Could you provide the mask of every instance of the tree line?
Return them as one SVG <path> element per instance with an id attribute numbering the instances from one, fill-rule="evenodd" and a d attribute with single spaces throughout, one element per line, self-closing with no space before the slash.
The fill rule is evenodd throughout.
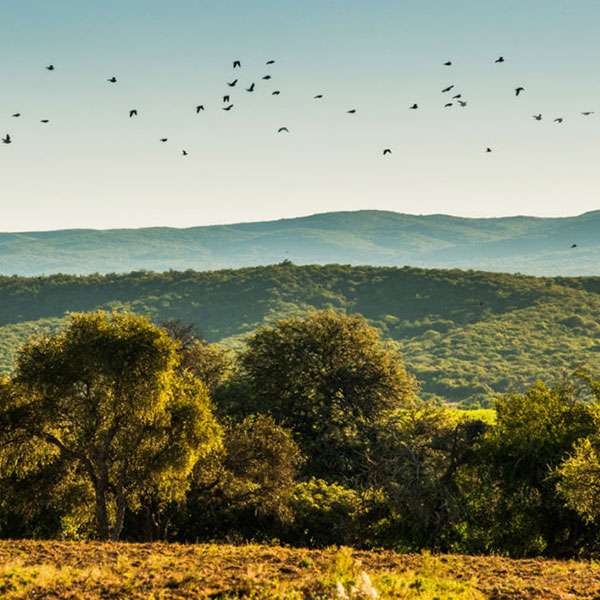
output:
<path id="1" fill-rule="evenodd" d="M 553 385 L 537 383 L 523 393 L 506 394 L 496 401 L 493 419 L 420 398 L 418 382 L 409 374 L 399 351 L 362 317 L 324 309 L 259 327 L 235 356 L 196 335 L 194 328 L 173 320 L 157 325 L 144 317 L 125 312 L 73 313 L 63 331 L 31 338 L 20 350 L 14 371 L 0 379 L 0 537 L 8 538 L 104 539 L 193 541 L 204 540 L 274 540 L 297 545 L 320 546 L 339 544 L 478 553 L 561 556 L 594 555 L 600 539 L 600 383 L 583 370 L 556 378 Z"/>

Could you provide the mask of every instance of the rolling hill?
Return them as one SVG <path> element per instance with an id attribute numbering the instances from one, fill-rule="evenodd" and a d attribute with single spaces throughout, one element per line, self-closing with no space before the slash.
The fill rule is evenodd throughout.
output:
<path id="1" fill-rule="evenodd" d="M 520 389 L 537 378 L 554 379 L 564 370 L 584 365 L 600 375 L 600 278 L 546 278 L 470 271 L 383 267 L 319 266 L 297 266 L 287 261 L 278 265 L 212 272 L 178 271 L 81 276 L 57 275 L 46 277 L 0 277 L 0 370 L 10 371 L 17 347 L 32 333 L 59 330 L 68 311 L 122 308 L 149 315 L 157 322 L 176 318 L 196 325 L 206 339 L 235 348 L 257 327 L 280 317 L 326 307 L 363 314 L 403 351 L 408 368 L 420 379 L 424 396 L 472 404 L 486 404 L 499 392 Z"/>
<path id="2" fill-rule="evenodd" d="M 0 233 L 0 274 L 37 275 L 61 272 L 75 274 L 126 272 L 137 270 L 205 270 L 273 264 L 287 258 L 297 264 L 340 264 L 475 269 L 502 272 L 520 272 L 535 275 L 600 275 L 600 210 L 569 218 L 510 217 L 506 218 L 473 219 L 439 215 L 417 216 L 391 212 L 367 211 L 318 214 L 306 217 L 274 221 L 182 229 L 158 228 L 112 230 L 73 230 L 19 233 Z"/>

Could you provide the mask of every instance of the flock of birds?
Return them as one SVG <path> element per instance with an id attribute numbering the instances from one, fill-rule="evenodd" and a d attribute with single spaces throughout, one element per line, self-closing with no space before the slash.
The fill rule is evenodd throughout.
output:
<path id="1" fill-rule="evenodd" d="M 466 108 L 468 104 L 462 93 L 451 94 L 457 87 L 453 84 L 443 88 L 440 93 L 449 95 L 448 101 L 444 104 L 444 108 L 450 108 L 456 106 Z M 228 112 L 236 107 L 232 102 L 231 90 L 222 95 L 222 110 Z M 237 88 L 240 81 L 239 77 L 225 83 L 229 89 Z M 10 133 L 6 133 L 4 137 L 0 138 L 3 144 L 10 144 L 14 142 Z M 233 60 L 233 69 L 235 73 L 243 68 L 240 60 Z M 514 89 L 515 96 L 519 97 L 527 90 L 521 85 Z M 256 91 L 256 83 L 252 82 L 249 86 L 244 88 L 246 93 L 252 93 Z M 138 108 L 131 108 L 129 112 L 129 118 L 135 118 L 139 116 Z M 278 134 L 284 133 L 289 134 L 291 130 L 286 126 L 282 126 L 277 129 Z M 199 114 L 205 110 L 205 104 L 197 104 L 194 113 Z M 108 84 L 118 84 L 118 78 L 114 75 L 107 79 Z M 384 148 L 381 154 L 385 157 L 392 154 L 392 148 Z M 566 120 L 562 115 L 553 119 L 554 123 L 561 124 Z M 501 56 L 494 60 L 495 65 L 505 63 L 505 58 Z M 44 68 L 51 73 L 56 70 L 55 64 L 51 64 Z M 272 81 L 272 74 L 267 74 L 261 77 L 262 81 Z M 544 115 L 540 113 L 531 116 L 537 121 L 542 121 Z M 314 101 L 324 99 L 324 94 L 320 93 L 313 96 Z M 419 110 L 419 103 L 414 103 L 407 108 L 411 110 Z M 358 111 L 355 107 L 345 111 L 351 115 L 355 115 Z M 587 117 L 594 115 L 594 111 L 585 111 L 580 114 Z M 281 90 L 275 88 L 270 94 L 277 96 L 281 95 Z M 447 67 L 452 67 L 453 63 L 450 59 L 442 64 Z M 274 65 L 276 61 L 271 59 L 266 62 L 267 67 Z M 160 143 L 167 143 L 170 138 L 164 137 L 159 139 Z M 184 148 L 181 152 L 182 156 L 187 157 L 190 153 Z M 16 112 L 11 116 L 18 119 L 22 116 L 20 112 Z M 485 147 L 485 153 L 493 153 L 492 147 Z M 50 119 L 42 119 L 41 124 L 48 124 Z"/>

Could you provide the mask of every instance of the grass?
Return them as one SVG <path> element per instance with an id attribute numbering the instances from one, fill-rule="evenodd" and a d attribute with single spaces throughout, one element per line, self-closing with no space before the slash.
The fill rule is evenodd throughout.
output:
<path id="1" fill-rule="evenodd" d="M 591 599 L 600 597 L 600 567 L 594 563 L 535 559 L 517 561 L 498 557 L 404 555 L 388 551 L 356 551 L 348 549 L 307 550 L 255 545 L 238 546 L 210 544 L 185 545 L 65 542 L 3 541 L 0 545 L 0 597 L 7 600 L 26 598 L 131 598 L 135 599 L 206 598 L 269 598 L 276 599 L 335 598 L 339 600 L 378 598 L 395 598 L 408 600 L 555 599 L 570 598 Z"/>

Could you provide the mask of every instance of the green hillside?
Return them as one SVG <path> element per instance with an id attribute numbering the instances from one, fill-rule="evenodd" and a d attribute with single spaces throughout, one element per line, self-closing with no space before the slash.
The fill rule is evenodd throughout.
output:
<path id="1" fill-rule="evenodd" d="M 74 230 L 20 233 L 0 233 L 0 274 L 37 275 L 61 272 L 77 274 L 123 272 L 143 269 L 156 271 L 193 269 L 200 270 L 243 267 L 277 263 L 286 258 L 298 264 L 410 265 L 428 268 L 455 268 L 524 273 L 535 275 L 600 275 L 600 210 L 569 218 L 544 218 L 522 217 L 475 219 L 438 215 L 419 216 L 383 211 L 358 211 L 320 214 L 307 217 L 266 222 L 200 227 L 186 229 L 156 228 L 121 230 Z"/>
<path id="2" fill-rule="evenodd" d="M 519 389 L 536 378 L 558 377 L 562 370 L 584 365 L 600 374 L 600 278 L 555 279 L 480 272 L 343 266 L 297 266 L 285 263 L 274 266 L 210 272 L 136 272 L 124 275 L 82 276 L 57 275 L 45 278 L 0 277 L 0 369 L 9 370 L 17 346 L 32 333 L 59 328 L 66 312 L 107 308 L 124 308 L 149 315 L 157 321 L 175 318 L 195 324 L 207 339 L 234 346 L 261 324 L 277 318 L 315 308 L 332 307 L 344 311 L 362 313 L 402 349 L 408 366 L 422 382 L 424 394 L 456 401 L 479 402 L 489 400 L 496 392 Z"/>

